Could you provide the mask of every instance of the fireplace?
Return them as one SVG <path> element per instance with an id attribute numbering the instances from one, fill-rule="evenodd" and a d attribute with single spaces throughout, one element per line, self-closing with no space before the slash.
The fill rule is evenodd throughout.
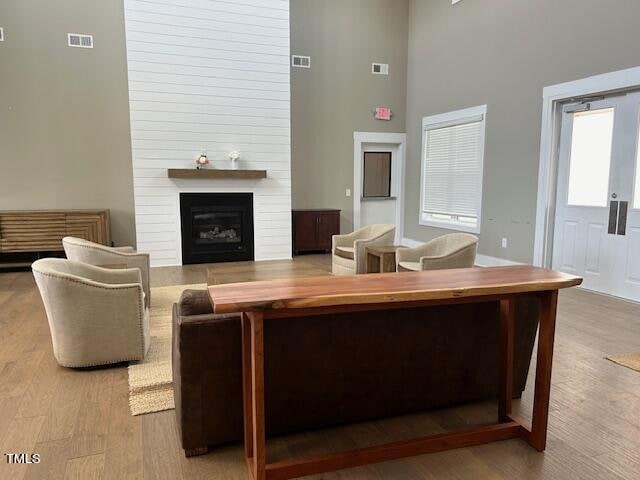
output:
<path id="1" fill-rule="evenodd" d="M 208 263 L 253 260 L 254 256 L 253 193 L 180 193 L 182 251 L 182 264 Z"/>

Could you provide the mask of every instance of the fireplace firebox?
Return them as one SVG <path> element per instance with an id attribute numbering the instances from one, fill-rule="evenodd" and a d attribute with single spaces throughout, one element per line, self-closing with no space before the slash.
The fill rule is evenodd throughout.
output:
<path id="1" fill-rule="evenodd" d="M 208 263 L 253 260 L 254 254 L 253 193 L 180 193 L 182 249 L 182 264 Z"/>

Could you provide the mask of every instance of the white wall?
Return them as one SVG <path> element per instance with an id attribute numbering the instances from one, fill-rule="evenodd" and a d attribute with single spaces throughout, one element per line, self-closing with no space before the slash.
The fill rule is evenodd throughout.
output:
<path id="1" fill-rule="evenodd" d="M 138 250 L 151 252 L 152 265 L 181 265 L 179 192 L 254 192 L 255 260 L 291 257 L 291 242 L 289 7 L 289 0 L 244 0 L 240 3 L 227 0 L 165 0 L 161 3 L 139 0 L 125 0 L 125 9 L 137 242 Z M 240 168 L 266 169 L 269 177 L 264 180 L 176 180 L 167 178 L 166 168 L 192 168 L 194 159 L 204 150 L 214 165 L 224 169 L 228 165 L 227 154 L 233 150 L 241 151 Z"/>

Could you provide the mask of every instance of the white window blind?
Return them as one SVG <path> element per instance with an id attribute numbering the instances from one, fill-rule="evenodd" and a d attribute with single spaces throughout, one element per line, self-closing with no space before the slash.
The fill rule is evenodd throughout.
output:
<path id="1" fill-rule="evenodd" d="M 462 226 L 464 230 L 477 231 L 479 225 L 481 196 L 484 143 L 484 112 L 478 114 L 477 108 L 428 118 L 423 121 L 424 135 L 424 148 L 423 155 L 421 223 L 429 225 L 443 223 L 445 227 L 456 228 Z"/>

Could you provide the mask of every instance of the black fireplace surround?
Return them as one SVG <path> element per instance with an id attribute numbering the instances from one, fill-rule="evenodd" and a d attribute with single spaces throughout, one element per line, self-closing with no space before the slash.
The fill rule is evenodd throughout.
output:
<path id="1" fill-rule="evenodd" d="M 184 264 L 209 263 L 254 260 L 253 193 L 180 193 L 182 251 L 182 260 Z"/>

